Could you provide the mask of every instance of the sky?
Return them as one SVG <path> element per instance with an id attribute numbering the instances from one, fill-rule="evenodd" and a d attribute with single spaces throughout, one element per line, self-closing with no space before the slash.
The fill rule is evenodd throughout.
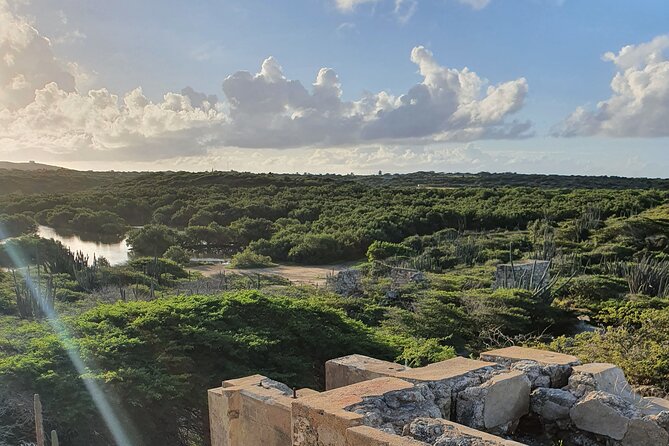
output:
<path id="1" fill-rule="evenodd" d="M 35 161 L 86 170 L 233 170 L 265 172 L 359 173 L 428 171 L 549 173 L 669 177 L 669 3 L 665 0 L 202 0 L 187 2 L 172 0 L 0 0 L 0 161 Z"/>

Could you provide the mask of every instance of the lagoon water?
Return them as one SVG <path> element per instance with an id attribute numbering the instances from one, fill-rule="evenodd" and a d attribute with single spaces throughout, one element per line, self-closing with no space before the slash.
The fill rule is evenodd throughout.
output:
<path id="1" fill-rule="evenodd" d="M 74 252 L 80 251 L 87 255 L 92 259 L 95 254 L 96 258 L 101 256 L 107 259 L 111 265 L 118 265 L 126 262 L 129 258 L 129 247 L 125 239 L 114 243 L 108 243 L 97 241 L 82 240 L 82 238 L 75 234 L 68 234 L 66 235 L 58 233 L 54 228 L 39 225 L 37 235 L 46 239 L 53 239 L 60 242 Z"/>

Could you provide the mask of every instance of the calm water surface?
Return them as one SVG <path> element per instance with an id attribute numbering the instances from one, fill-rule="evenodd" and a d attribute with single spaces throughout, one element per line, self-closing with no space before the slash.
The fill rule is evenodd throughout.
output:
<path id="1" fill-rule="evenodd" d="M 94 255 L 97 257 L 103 256 L 109 261 L 111 265 L 117 265 L 126 262 L 129 258 L 129 247 L 124 238 L 121 242 L 109 243 L 94 241 L 83 240 L 78 235 L 74 234 L 63 235 L 58 233 L 54 228 L 39 225 L 37 235 L 46 239 L 53 239 L 60 242 L 74 252 L 80 251 L 87 255 L 92 259 Z"/>

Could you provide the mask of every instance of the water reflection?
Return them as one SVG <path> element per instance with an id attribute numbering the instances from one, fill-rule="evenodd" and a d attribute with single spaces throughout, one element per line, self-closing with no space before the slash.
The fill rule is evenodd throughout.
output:
<path id="1" fill-rule="evenodd" d="M 124 239 L 120 241 L 114 240 L 88 240 L 85 235 L 79 235 L 70 233 L 66 234 L 56 232 L 53 228 L 45 226 L 38 226 L 37 236 L 47 239 L 53 239 L 60 242 L 74 252 L 80 251 L 87 255 L 92 259 L 94 255 L 97 257 L 104 257 L 113 265 L 121 264 L 127 261 L 129 257 L 129 247 Z"/>

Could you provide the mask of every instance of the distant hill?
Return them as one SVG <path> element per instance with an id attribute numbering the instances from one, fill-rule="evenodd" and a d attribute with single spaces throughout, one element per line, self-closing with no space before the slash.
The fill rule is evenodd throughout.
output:
<path id="1" fill-rule="evenodd" d="M 22 163 L 17 163 L 5 161 L 0 161 L 0 169 L 7 170 L 37 171 L 44 170 L 70 170 L 61 167 L 38 163 L 34 162 Z"/>

